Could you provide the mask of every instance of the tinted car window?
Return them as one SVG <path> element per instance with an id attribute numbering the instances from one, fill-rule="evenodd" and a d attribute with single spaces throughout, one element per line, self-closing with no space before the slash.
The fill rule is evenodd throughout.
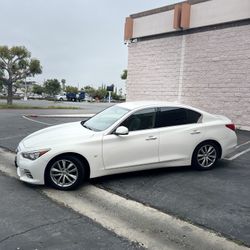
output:
<path id="1" fill-rule="evenodd" d="M 146 109 L 138 111 L 133 114 L 123 122 L 120 126 L 124 126 L 126 127 L 131 131 L 141 130 L 154 128 L 155 126 L 156 112 L 154 108 L 148 108 L 150 109 Z"/>
<path id="2" fill-rule="evenodd" d="M 157 127 L 163 127 L 181 125 L 186 124 L 197 123 L 201 115 L 201 114 L 192 110 L 176 107 L 163 107 L 159 109 L 159 114 L 157 122 Z"/>
<path id="3" fill-rule="evenodd" d="M 188 124 L 193 123 L 197 123 L 199 120 L 201 116 L 201 114 L 197 112 L 192 110 L 186 109 L 187 115 L 187 122 Z"/>

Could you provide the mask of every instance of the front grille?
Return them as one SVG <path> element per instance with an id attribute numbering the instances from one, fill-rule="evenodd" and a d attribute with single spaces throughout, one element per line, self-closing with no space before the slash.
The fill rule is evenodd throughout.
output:
<path id="1" fill-rule="evenodd" d="M 24 170 L 24 174 L 29 178 L 33 179 L 33 177 L 30 171 L 25 169 Z"/>

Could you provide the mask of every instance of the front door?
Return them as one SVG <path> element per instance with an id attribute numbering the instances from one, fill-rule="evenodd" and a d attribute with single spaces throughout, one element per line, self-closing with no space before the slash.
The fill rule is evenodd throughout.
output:
<path id="1" fill-rule="evenodd" d="M 154 108 L 149 108 L 138 111 L 133 114 L 123 122 L 119 126 L 125 126 L 130 130 L 128 135 L 119 136 L 114 134 L 110 134 L 103 136 L 103 157 L 104 165 L 106 169 L 114 169 L 119 168 L 130 167 L 147 164 L 156 163 L 159 161 L 158 153 L 159 143 L 159 136 L 158 131 L 155 127 L 156 112 Z"/>

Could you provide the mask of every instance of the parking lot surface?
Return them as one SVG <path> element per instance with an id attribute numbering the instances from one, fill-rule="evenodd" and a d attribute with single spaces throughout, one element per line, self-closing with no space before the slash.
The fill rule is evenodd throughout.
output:
<path id="1" fill-rule="evenodd" d="M 0 229 L 0 249 L 17 249 L 21 250 L 48 249 L 74 249 L 111 249 L 115 250 L 120 249 L 137 249 L 140 247 L 128 241 L 105 229 L 98 224 L 87 218 L 76 213 L 69 209 L 59 205 L 48 199 L 39 192 L 39 188 L 31 187 L 23 184 L 11 178 L 4 176 L 0 173 L 0 187 L 1 191 L 0 202 L 0 216 L 1 220 Z M 18 213 L 15 212 L 18 208 Z"/>
<path id="2" fill-rule="evenodd" d="M 249 194 L 250 186 L 249 182 L 250 178 L 249 160 L 250 156 L 244 155 L 241 159 L 231 162 L 221 161 L 216 168 L 211 171 L 201 172 L 186 168 L 163 169 L 140 172 L 100 178 L 94 181 L 97 185 L 121 195 L 138 201 L 183 219 L 210 229 L 220 233 L 225 236 L 232 239 L 239 240 L 250 245 L 250 203 Z"/>
<path id="3" fill-rule="evenodd" d="M 197 171 L 187 167 L 163 169 L 109 176 L 91 180 L 91 183 L 115 193 L 127 197 L 156 208 L 190 222 L 215 231 L 227 237 L 238 241 L 250 246 L 250 201 L 249 197 L 250 185 L 250 151 L 232 160 L 223 160 L 218 162 L 218 166 L 214 169 L 210 171 Z M 44 118 L 32 118 L 33 122 L 22 118 L 23 111 L 16 111 L 0 111 L 1 124 L 6 124 L 0 127 L 0 146 L 14 150 L 19 141 L 28 134 L 37 130 L 48 126 L 46 124 L 58 124 L 64 122 L 79 120 L 80 119 Z M 243 144 L 250 141 L 250 132 L 242 131 L 238 131 L 239 144 Z M 242 150 L 249 148 L 250 144 L 242 145 Z M 74 113 L 78 111 L 72 110 L 65 112 Z"/>

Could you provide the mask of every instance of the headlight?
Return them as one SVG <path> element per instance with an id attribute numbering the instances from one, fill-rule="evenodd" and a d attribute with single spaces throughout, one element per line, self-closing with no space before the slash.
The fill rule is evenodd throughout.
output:
<path id="1" fill-rule="evenodd" d="M 49 149 L 42 149 L 44 150 L 40 150 L 28 152 L 23 152 L 22 155 L 24 158 L 31 160 L 35 160 L 39 158 L 39 157 L 43 155 L 49 151 L 51 150 Z"/>

